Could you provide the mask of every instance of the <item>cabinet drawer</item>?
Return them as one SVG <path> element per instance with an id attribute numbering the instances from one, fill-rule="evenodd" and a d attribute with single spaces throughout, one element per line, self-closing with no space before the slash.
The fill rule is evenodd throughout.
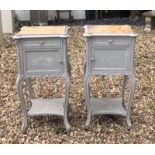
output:
<path id="1" fill-rule="evenodd" d="M 111 47 L 107 48 L 101 47 L 103 48 L 97 47 L 96 48 L 92 48 L 92 54 L 90 59 L 91 63 L 91 70 L 94 71 L 99 71 L 110 70 L 117 71 L 117 70 L 121 71 L 128 70 L 130 65 L 131 60 L 130 56 L 129 49 L 124 47 L 113 48 Z"/>
<path id="2" fill-rule="evenodd" d="M 22 42 L 23 47 L 54 47 L 52 46 L 57 47 L 59 47 L 60 49 L 61 45 L 61 40 L 59 39 L 33 39 L 35 40 L 31 39 L 24 39 Z"/>
<path id="3" fill-rule="evenodd" d="M 110 46 L 115 45 L 113 46 L 120 45 L 129 45 L 130 41 L 129 37 L 100 37 L 96 38 L 93 38 L 92 41 L 92 45 L 104 45 L 108 46 L 109 45 Z"/>

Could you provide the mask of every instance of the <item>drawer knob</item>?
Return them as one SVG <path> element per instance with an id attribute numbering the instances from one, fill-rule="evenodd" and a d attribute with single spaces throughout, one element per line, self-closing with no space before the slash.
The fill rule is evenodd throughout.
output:
<path id="1" fill-rule="evenodd" d="M 62 60 L 58 60 L 60 61 L 58 62 L 62 64 Z"/>
<path id="2" fill-rule="evenodd" d="M 110 45 L 113 41 L 114 40 L 109 40 Z"/>
<path id="3" fill-rule="evenodd" d="M 92 58 L 91 57 L 91 61 L 94 61 L 96 59 Z"/>
<path id="4" fill-rule="evenodd" d="M 42 41 L 40 41 L 40 45 L 43 45 L 45 43 Z"/>

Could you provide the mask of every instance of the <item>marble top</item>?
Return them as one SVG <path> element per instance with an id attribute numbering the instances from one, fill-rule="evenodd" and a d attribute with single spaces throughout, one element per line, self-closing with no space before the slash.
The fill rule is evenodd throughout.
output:
<path id="1" fill-rule="evenodd" d="M 132 26 L 126 25 L 85 25 L 84 27 L 85 29 L 84 36 L 88 37 L 95 36 L 136 36 L 138 35 L 134 33 L 131 27 Z"/>
<path id="2" fill-rule="evenodd" d="M 20 32 L 16 34 L 19 35 L 38 35 L 45 34 L 58 35 L 62 35 L 66 33 L 66 26 L 34 26 L 30 27 L 22 27 Z"/>
<path id="3" fill-rule="evenodd" d="M 89 33 L 107 33 L 116 32 L 114 33 L 126 32 L 127 33 L 132 32 L 131 26 L 127 25 L 87 25 L 85 30 L 87 30 L 84 32 Z"/>
<path id="4" fill-rule="evenodd" d="M 33 26 L 27 27 L 29 26 L 25 26 L 23 27 L 22 27 L 20 31 L 12 38 L 16 39 L 23 38 L 35 37 L 33 38 L 42 37 L 46 37 L 44 36 L 49 37 L 47 36 L 52 37 L 67 37 L 68 28 L 70 27 L 66 26 Z"/>

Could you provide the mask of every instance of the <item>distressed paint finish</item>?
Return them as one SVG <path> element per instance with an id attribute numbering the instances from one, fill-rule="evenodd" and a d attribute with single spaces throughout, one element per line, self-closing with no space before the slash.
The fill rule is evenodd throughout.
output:
<path id="1" fill-rule="evenodd" d="M 136 37 L 137 35 L 133 33 L 114 33 L 116 32 L 110 33 L 88 33 L 88 30 L 86 25 L 85 27 L 84 26 L 85 30 L 84 36 L 86 37 L 86 62 L 85 69 L 84 86 L 84 90 L 86 103 L 87 115 L 86 128 L 88 128 L 91 120 L 91 116 L 94 115 L 103 114 L 118 115 L 125 116 L 127 120 L 128 129 L 131 129 L 132 126 L 130 116 L 130 112 L 132 100 L 134 95 L 135 87 L 135 79 L 133 69 L 133 63 L 135 43 Z M 110 99 L 99 99 L 90 97 L 89 90 L 89 81 L 91 76 L 94 75 L 98 75 L 96 74 L 105 75 L 124 75 L 124 79 L 122 85 L 122 89 L 120 98 Z M 130 86 L 130 90 L 127 107 L 125 107 L 124 102 L 124 96 L 125 88 L 127 81 L 128 80 L 129 80 L 131 84 Z"/>
<path id="2" fill-rule="evenodd" d="M 16 83 L 17 84 L 18 94 L 20 101 L 23 113 L 24 120 L 23 121 L 22 126 L 22 130 L 25 134 L 26 133 L 28 124 L 28 116 L 43 115 L 47 114 L 48 115 L 56 115 L 63 116 L 64 118 L 64 122 L 67 132 L 70 128 L 70 126 L 68 122 L 68 116 L 67 118 L 68 108 L 69 96 L 70 86 L 70 82 L 68 66 L 68 61 L 67 56 L 68 58 L 67 49 L 67 31 L 69 27 L 66 26 L 66 31 L 64 35 L 48 35 L 26 35 L 27 36 L 21 35 L 22 36 L 16 35 L 13 37 L 16 41 L 17 48 L 19 61 L 19 71 Z M 34 99 L 33 96 L 31 81 L 32 76 L 33 77 L 60 77 L 64 78 L 65 82 L 65 98 L 44 100 L 45 99 Z M 27 109 L 24 98 L 22 90 L 22 81 L 25 80 L 27 85 L 29 94 L 30 102 L 30 107 L 31 108 Z M 59 105 L 57 108 L 55 104 L 53 103 L 58 103 Z M 44 108 L 43 104 L 48 106 Z M 50 114 L 49 108 L 50 109 L 52 109 Z M 38 102 L 38 105 L 35 103 Z"/>

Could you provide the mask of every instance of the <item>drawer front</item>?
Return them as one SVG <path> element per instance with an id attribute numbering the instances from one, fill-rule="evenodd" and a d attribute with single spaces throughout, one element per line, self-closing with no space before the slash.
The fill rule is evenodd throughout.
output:
<path id="1" fill-rule="evenodd" d="M 95 47 L 93 48 L 92 49 L 92 54 L 90 59 L 91 65 L 91 70 L 94 71 L 109 71 L 107 70 L 116 71 L 127 71 L 129 69 L 131 60 L 129 50 L 126 46 L 126 48 L 121 47 L 116 48 L 108 47 L 110 48 L 99 47 Z"/>
<path id="2" fill-rule="evenodd" d="M 129 37 L 96 37 L 98 38 L 93 38 L 92 41 L 92 45 L 99 45 L 103 46 L 104 45 L 108 46 L 112 46 L 115 45 L 113 46 L 122 45 L 129 45 L 130 41 Z"/>
<path id="3" fill-rule="evenodd" d="M 34 73 L 41 73 L 43 72 L 50 73 L 48 72 L 53 73 L 51 72 L 58 73 L 62 73 L 63 71 L 63 56 L 60 50 L 61 49 L 41 49 L 37 48 L 39 49 L 28 49 L 23 51 L 24 69 L 25 72 Z"/>
<path id="4" fill-rule="evenodd" d="M 59 47 L 60 49 L 61 45 L 61 40 L 59 39 L 53 39 L 55 38 L 51 39 L 52 38 L 48 39 L 42 38 L 44 39 L 24 39 L 22 42 L 22 46 L 25 47 Z"/>

